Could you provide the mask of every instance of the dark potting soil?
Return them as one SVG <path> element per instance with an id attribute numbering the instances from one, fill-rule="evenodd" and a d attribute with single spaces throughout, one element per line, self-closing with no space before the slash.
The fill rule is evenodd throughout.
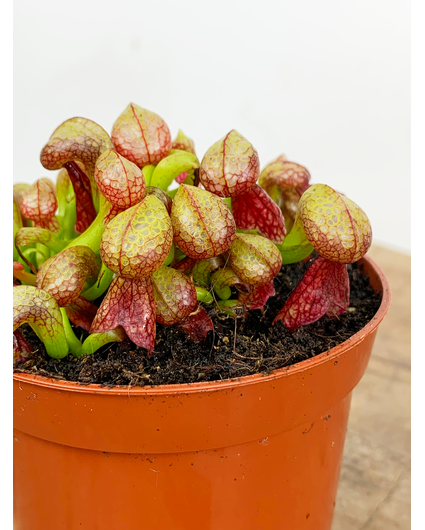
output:
<path id="1" fill-rule="evenodd" d="M 136 346 L 128 339 L 120 343 L 108 344 L 93 354 L 78 359 L 70 355 L 59 361 L 48 356 L 43 345 L 29 326 L 24 324 L 20 329 L 25 338 L 34 349 L 30 359 L 16 368 L 15 372 L 29 373 L 86 384 L 95 383 L 107 386 L 144 386 L 221 380 L 259 373 L 266 375 L 277 369 L 299 362 L 331 349 L 346 340 L 369 322 L 379 308 L 381 295 L 375 294 L 369 283 L 368 277 L 362 274 L 355 264 L 348 266 L 351 293 L 349 309 L 338 318 L 322 317 L 319 321 L 290 332 L 280 321 L 272 327 L 272 321 L 308 267 L 307 261 L 291 265 L 285 265 L 275 279 L 276 296 L 272 297 L 263 310 L 251 310 L 246 317 L 243 313 L 236 318 L 223 316 L 212 308 L 205 307 L 214 324 L 214 332 L 209 332 L 206 341 L 200 344 L 192 342 L 185 333 L 173 327 L 157 325 L 156 347 L 151 358 L 147 357 L 146 350 Z M 88 335 L 80 328 L 75 329 L 77 336 Z"/>

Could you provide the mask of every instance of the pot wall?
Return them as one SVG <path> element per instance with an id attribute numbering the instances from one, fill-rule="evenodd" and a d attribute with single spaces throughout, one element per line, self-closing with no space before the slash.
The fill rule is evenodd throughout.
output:
<path id="1" fill-rule="evenodd" d="M 14 501 L 16 530 L 98 529 L 197 530 L 305 529 L 330 530 L 352 391 L 365 372 L 378 326 L 389 306 L 390 295 L 386 281 L 377 267 L 366 259 L 363 264 L 375 289 L 384 292 L 381 308 L 367 327 L 333 350 L 264 377 L 257 375 L 230 381 L 145 388 L 106 389 L 95 385 L 85 386 L 22 374 L 14 375 Z"/>

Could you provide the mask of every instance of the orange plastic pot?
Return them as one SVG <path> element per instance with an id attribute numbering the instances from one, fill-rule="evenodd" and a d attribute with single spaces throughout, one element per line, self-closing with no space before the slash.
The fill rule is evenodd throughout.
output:
<path id="1" fill-rule="evenodd" d="M 352 392 L 365 371 L 379 324 L 390 306 L 390 290 L 384 275 L 371 259 L 363 259 L 362 265 L 376 291 L 382 292 L 382 303 L 376 315 L 367 326 L 338 347 L 295 365 L 279 370 L 268 376 L 256 375 L 225 381 L 141 388 L 104 388 L 97 385 L 83 385 L 25 374 L 14 374 L 14 498 L 15 530 L 57 530 L 61 529 L 116 530 L 138 529 L 155 530 L 304 530 L 330 530 Z"/>

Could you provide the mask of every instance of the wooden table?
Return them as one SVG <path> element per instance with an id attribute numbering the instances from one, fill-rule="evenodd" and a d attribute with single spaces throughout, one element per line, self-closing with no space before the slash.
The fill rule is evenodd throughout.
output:
<path id="1" fill-rule="evenodd" d="M 354 391 L 343 462 L 332 530 L 410 530 L 410 524 L 410 354 L 411 348 L 410 329 L 411 277 L 410 268 L 410 256 L 373 245 L 368 254 L 377 262 L 388 278 L 392 292 L 392 305 L 386 317 L 380 326 L 369 366 L 363 379 Z"/>

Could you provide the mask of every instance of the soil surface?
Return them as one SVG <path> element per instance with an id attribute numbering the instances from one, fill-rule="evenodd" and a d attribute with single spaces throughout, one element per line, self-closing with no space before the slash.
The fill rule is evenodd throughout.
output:
<path id="1" fill-rule="evenodd" d="M 285 265 L 275 279 L 276 296 L 270 299 L 263 311 L 255 310 L 236 318 L 220 316 L 213 308 L 206 308 L 214 324 L 214 332 L 209 332 L 205 343 L 198 344 L 190 341 L 186 334 L 173 327 L 157 325 L 156 347 L 151 358 L 147 357 L 145 350 L 136 346 L 128 339 L 121 343 L 108 344 L 93 354 L 77 359 L 70 355 L 64 359 L 56 360 L 48 356 L 43 345 L 29 326 L 24 324 L 20 329 L 24 337 L 35 348 L 30 360 L 16 368 L 14 372 L 24 372 L 86 384 L 97 383 L 106 386 L 145 386 L 220 380 L 260 373 L 266 375 L 277 369 L 296 363 L 326 351 L 343 342 L 366 325 L 373 317 L 380 305 L 381 295 L 375 294 L 369 283 L 368 277 L 362 274 L 355 264 L 348 266 L 351 293 L 349 309 L 338 318 L 322 317 L 319 321 L 291 332 L 286 329 L 280 321 L 272 328 L 272 321 L 306 270 L 308 263 L 302 262 L 292 265 Z M 77 336 L 88 335 L 80 328 L 75 329 Z"/>

